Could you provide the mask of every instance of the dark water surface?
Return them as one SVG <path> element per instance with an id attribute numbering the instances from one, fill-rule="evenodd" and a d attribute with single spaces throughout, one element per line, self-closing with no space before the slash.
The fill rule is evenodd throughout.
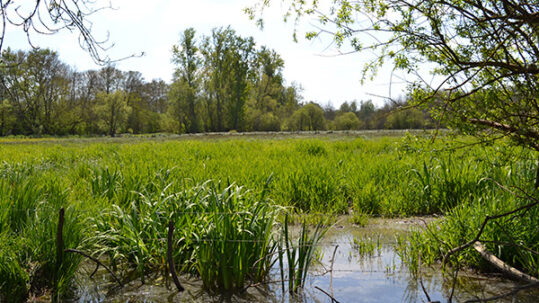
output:
<path id="1" fill-rule="evenodd" d="M 232 294 L 212 294 L 202 290 L 202 282 L 189 277 L 179 277 L 186 291 L 179 294 L 172 283 L 165 283 L 162 278 L 153 279 L 150 275 L 144 285 L 138 280 L 120 289 L 112 287 L 107 276 L 90 280 L 83 278 L 80 286 L 78 302 L 242 302 L 332 302 L 329 296 L 323 293 L 319 288 L 331 295 L 340 302 L 428 302 L 417 278 L 410 274 L 395 252 L 396 236 L 407 232 L 411 224 L 417 224 L 416 220 L 373 220 L 369 226 L 362 228 L 348 225 L 344 218 L 341 226 L 338 222 L 326 235 L 322 241 L 320 262 L 312 265 L 305 289 L 301 295 L 291 296 L 282 292 L 279 272 L 276 268 L 269 284 L 250 288 L 242 295 Z M 460 270 L 453 297 L 454 302 L 461 302 L 469 299 L 484 298 L 509 292 L 514 287 L 519 285 L 512 281 L 493 276 L 482 276 L 469 271 Z M 443 274 L 439 267 L 422 268 L 423 283 L 432 301 L 448 302 L 454 281 L 449 273 Z M 381 249 L 375 251 L 373 255 L 361 255 L 352 243 L 354 238 L 366 238 L 371 237 L 375 242 L 380 238 Z M 539 302 L 539 290 L 521 292 L 515 297 L 510 297 L 495 302 Z M 337 245 L 333 264 L 331 261 Z M 330 271 L 332 263 L 334 269 Z"/>

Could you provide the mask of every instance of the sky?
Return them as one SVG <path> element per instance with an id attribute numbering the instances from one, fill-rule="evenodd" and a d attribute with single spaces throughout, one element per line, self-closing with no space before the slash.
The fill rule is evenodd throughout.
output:
<path id="1" fill-rule="evenodd" d="M 180 0 L 155 0 L 151 1 L 129 0 L 111 0 L 114 9 L 101 10 L 90 17 L 93 24 L 92 32 L 99 39 L 109 38 L 109 42 L 115 45 L 105 53 L 113 59 L 122 58 L 130 55 L 144 52 L 144 56 L 131 58 L 116 63 L 116 67 L 125 71 L 132 70 L 141 72 L 145 80 L 162 79 L 170 83 L 175 66 L 171 62 L 171 49 L 174 44 L 178 44 L 180 33 L 187 28 L 192 27 L 196 30 L 198 35 L 209 35 L 213 28 L 230 26 L 241 36 L 252 36 L 259 47 L 264 45 L 277 51 L 285 61 L 284 77 L 288 85 L 294 82 L 302 86 L 304 101 L 314 101 L 323 105 L 330 103 L 336 107 L 346 101 L 372 100 L 378 106 L 383 105 L 384 99 L 376 96 L 396 97 L 404 93 L 404 86 L 401 80 L 391 77 L 391 66 L 382 68 L 375 79 L 361 83 L 362 69 L 364 65 L 374 54 L 364 53 L 336 56 L 337 50 L 332 46 L 329 37 L 322 37 L 312 41 L 305 40 L 302 34 L 307 30 L 312 30 L 317 21 L 306 19 L 297 27 L 299 40 L 296 44 L 293 40 L 294 24 L 282 22 L 286 9 L 280 5 L 281 1 L 274 1 L 274 5 L 264 12 L 265 27 L 262 31 L 242 10 L 255 3 L 255 0 L 201 0 L 192 1 Z M 34 45 L 55 50 L 63 61 L 80 71 L 100 68 L 78 45 L 78 35 L 66 31 L 51 36 L 33 35 L 32 40 Z M 4 47 L 15 49 L 30 49 L 26 37 L 19 28 L 7 27 Z M 108 1 L 96 1 L 107 6 Z"/>

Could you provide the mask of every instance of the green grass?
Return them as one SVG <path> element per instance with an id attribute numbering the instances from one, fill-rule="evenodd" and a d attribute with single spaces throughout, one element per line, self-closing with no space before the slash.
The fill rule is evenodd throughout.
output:
<path id="1" fill-rule="evenodd" d="M 368 237 L 367 236 L 361 237 L 354 237 L 351 244 L 354 251 L 358 253 L 360 257 L 368 257 L 377 256 L 381 254 L 382 245 L 381 242 L 381 234 L 376 236 Z"/>
<path id="2" fill-rule="evenodd" d="M 327 228 L 323 228 L 321 224 L 317 224 L 311 231 L 305 220 L 301 225 L 301 230 L 297 239 L 297 244 L 293 239 L 289 227 L 288 216 L 285 216 L 283 228 L 282 238 L 279 242 L 278 256 L 280 272 L 282 283 L 283 292 L 285 291 L 284 286 L 286 280 L 288 283 L 288 292 L 292 294 L 298 293 L 304 286 L 310 266 L 317 255 L 317 245 L 327 231 Z"/>
<path id="3" fill-rule="evenodd" d="M 9 260 L 0 265 L 0 281 L 16 281 L 0 285 L 0 299 L 13 293 L 40 295 L 51 288 L 52 279 L 48 273 L 55 265 L 55 233 L 59 208 L 66 207 L 66 247 L 84 250 L 108 263 L 124 279 L 143 279 L 147 273 L 166 271 L 166 236 L 168 219 L 176 223 L 174 258 L 179 272 L 199 277 L 208 290 L 236 290 L 266 278 L 270 266 L 277 256 L 275 252 L 283 230 L 274 226 L 288 214 L 289 222 L 332 225 L 339 214 L 353 214 L 355 223 L 365 224 L 370 216 L 402 216 L 438 214 L 447 217 L 440 226 L 440 236 L 447 237 L 448 244 L 455 245 L 469 237 L 481 216 L 524 203 L 505 193 L 488 180 L 498 180 L 507 185 L 526 186 L 535 176 L 535 155 L 500 142 L 493 146 L 449 149 L 458 145 L 457 141 L 472 142 L 467 138 L 442 137 L 430 145 L 428 138 L 409 136 L 375 138 L 325 135 L 317 138 L 263 137 L 230 136 L 217 139 L 152 140 L 138 138 L 28 141 L 19 139 L 0 146 L 0 237 L 5 244 L 0 247 L 0 260 Z M 503 223 L 503 229 L 489 226 L 490 241 L 537 243 L 537 220 L 530 213 L 525 220 Z M 435 261 L 441 250 L 424 242 L 428 234 L 418 232 L 402 242 L 403 257 L 411 262 L 420 248 L 424 262 Z M 61 293 L 69 296 L 81 258 L 69 253 L 61 270 Z M 488 247 L 522 268 L 537 268 L 537 258 L 506 247 Z M 471 263 L 481 263 L 471 252 L 468 259 Z M 291 286 L 296 290 L 301 281 Z M 300 270 L 302 278 L 307 272 Z"/>
<path id="4" fill-rule="evenodd" d="M 170 194 L 168 186 L 158 194 L 140 194 L 140 198 L 123 208 L 115 204 L 92 220 L 96 234 L 88 239 L 88 243 L 92 243 L 92 250 L 101 258 L 108 258 L 113 267 L 126 269 L 124 276 L 136 273 L 142 280 L 147 272 L 166 270 L 166 242 L 168 221 L 173 220 L 176 228 L 174 245 L 176 249 L 174 253 L 175 263 L 184 272 L 191 273 L 201 278 L 205 287 L 212 290 L 238 290 L 246 286 L 246 281 L 259 282 L 267 275 L 275 246 L 272 235 L 276 209 L 264 197 L 264 193 L 256 194 L 234 184 L 225 186 L 221 183 L 209 181 L 180 192 Z"/>

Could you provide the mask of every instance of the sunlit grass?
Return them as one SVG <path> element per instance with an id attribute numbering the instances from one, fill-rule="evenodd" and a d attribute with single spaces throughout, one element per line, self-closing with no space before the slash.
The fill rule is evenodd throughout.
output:
<path id="1" fill-rule="evenodd" d="M 299 261 L 298 255 L 311 256 L 317 251 L 300 251 L 301 244 L 294 239 L 280 240 L 281 229 L 275 227 L 276 222 L 282 224 L 287 213 L 287 223 L 328 226 L 334 224 L 340 214 L 352 214 L 353 224 L 366 225 L 370 216 L 400 216 L 440 214 L 447 218 L 440 225 L 439 236 L 452 245 L 457 245 L 470 236 L 481 217 L 522 202 L 504 193 L 489 180 L 500 180 L 509 185 L 521 185 L 534 178 L 536 157 L 520 149 L 504 151 L 510 147 L 502 142 L 494 146 L 446 149 L 456 144 L 454 139 L 443 137 L 434 143 L 418 136 L 368 138 L 338 137 L 310 138 L 244 138 L 161 140 L 51 140 L 20 144 L 14 141 L 0 147 L 0 238 L 5 245 L 0 246 L 0 278 L 17 282 L 0 285 L 0 297 L 14 293 L 35 294 L 52 287 L 47 271 L 55 265 L 54 235 L 60 207 L 66 208 L 66 247 L 82 249 L 108 263 L 123 279 L 142 279 L 150 272 L 166 272 L 166 238 L 168 221 L 173 219 L 176 226 L 173 256 L 179 272 L 200 277 L 208 289 L 238 290 L 250 283 L 265 279 L 271 265 L 282 251 L 281 258 L 289 258 L 295 269 L 287 274 L 291 276 L 293 292 L 300 288 L 308 268 L 308 262 Z M 504 223 L 503 229 L 491 225 L 486 234 L 492 241 L 537 243 L 537 220 L 530 215 L 523 220 Z M 423 263 L 435 262 L 444 248 L 431 243 L 428 235 L 417 232 L 402 240 L 400 246 L 403 258 L 411 264 L 421 249 Z M 513 260 L 514 264 L 532 273 L 537 266 L 537 257 L 521 253 L 507 246 L 490 244 L 489 249 Z M 72 255 L 64 257 L 62 291 L 68 295 L 80 257 Z M 480 261 L 471 251 L 468 256 L 469 263 Z M 311 234 L 301 241 L 311 241 Z"/>

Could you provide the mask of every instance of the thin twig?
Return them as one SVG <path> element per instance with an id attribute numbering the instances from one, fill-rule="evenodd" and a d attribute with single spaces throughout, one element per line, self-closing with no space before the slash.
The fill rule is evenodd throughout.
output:
<path id="1" fill-rule="evenodd" d="M 123 286 L 123 284 L 109 267 L 104 264 L 97 259 L 82 251 L 75 249 L 65 249 L 64 252 L 75 253 L 79 254 L 91 260 L 97 264 L 104 267 L 111 275 L 122 288 Z"/>
<path id="2" fill-rule="evenodd" d="M 319 290 L 328 296 L 332 301 L 332 303 L 334 302 L 335 303 L 339 303 L 339 301 L 337 300 L 331 295 L 321 288 L 317 286 L 314 287 Z"/>
<path id="3" fill-rule="evenodd" d="M 418 262 L 418 276 L 421 288 L 425 295 L 429 303 L 430 302 L 432 301 L 424 285 L 421 273 L 421 251 L 419 251 Z"/>
<path id="4" fill-rule="evenodd" d="M 450 295 L 448 301 L 448 303 L 451 303 L 455 292 L 456 286 L 458 279 L 458 273 L 460 268 L 460 264 L 458 262 L 453 276 L 453 281 Z"/>
<path id="5" fill-rule="evenodd" d="M 332 256 L 330 268 L 330 289 L 332 297 L 334 295 L 333 288 L 333 268 L 335 257 L 336 252 L 339 246 L 340 245 L 336 245 Z"/>

